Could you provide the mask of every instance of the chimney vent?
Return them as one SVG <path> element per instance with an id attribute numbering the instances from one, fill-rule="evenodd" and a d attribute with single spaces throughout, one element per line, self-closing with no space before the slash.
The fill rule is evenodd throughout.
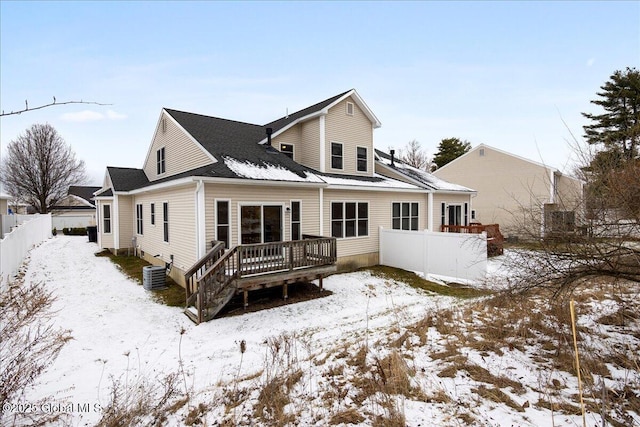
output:
<path id="1" fill-rule="evenodd" d="M 271 136 L 273 131 L 271 127 L 267 127 L 269 128 L 266 128 L 267 140 L 266 146 L 271 146 Z"/>
<path id="2" fill-rule="evenodd" d="M 395 150 L 391 149 L 393 150 L 390 150 L 391 160 L 391 166 L 395 166 L 394 161 Z"/>

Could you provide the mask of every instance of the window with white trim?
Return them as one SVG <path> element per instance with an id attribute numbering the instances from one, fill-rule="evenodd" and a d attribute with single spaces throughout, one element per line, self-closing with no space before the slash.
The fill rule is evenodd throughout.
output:
<path id="1" fill-rule="evenodd" d="M 339 143 L 331 142 L 331 169 L 343 169 L 343 144 Z"/>
<path id="2" fill-rule="evenodd" d="M 290 221 L 291 225 L 291 240 L 301 240 L 301 201 L 291 201 L 290 208 L 291 217 Z"/>
<path id="3" fill-rule="evenodd" d="M 225 248 L 228 249 L 230 248 L 230 222 L 229 201 L 223 200 L 216 200 L 216 240 L 221 241 L 225 243 Z"/>
<path id="4" fill-rule="evenodd" d="M 166 169 L 165 160 L 165 147 L 163 147 L 157 150 L 157 174 L 159 175 L 165 173 Z"/>
<path id="5" fill-rule="evenodd" d="M 446 211 L 447 209 L 446 204 L 447 203 L 443 202 L 441 204 L 441 225 L 446 225 Z"/>
<path id="6" fill-rule="evenodd" d="M 111 206 L 110 204 L 106 204 L 104 205 L 103 206 L 103 232 L 106 233 L 111 233 Z"/>
<path id="7" fill-rule="evenodd" d="M 357 171 L 362 172 L 366 172 L 368 168 L 367 167 L 367 148 L 365 147 L 357 147 L 356 152 L 357 150 Z"/>
<path id="8" fill-rule="evenodd" d="M 163 205 L 163 241 L 165 242 L 169 242 L 169 228 L 168 207 L 168 202 L 164 202 Z"/>
<path id="9" fill-rule="evenodd" d="M 293 144 L 287 144 L 283 143 L 281 144 L 280 145 L 280 151 L 287 156 L 292 159 L 294 158 L 294 148 Z"/>
<path id="10" fill-rule="evenodd" d="M 342 238 L 368 236 L 368 202 L 331 202 L 331 237 Z"/>
<path id="11" fill-rule="evenodd" d="M 418 230 L 419 224 L 419 202 L 392 202 L 392 228 L 400 230 Z"/>
<path id="12" fill-rule="evenodd" d="M 136 204 L 136 231 L 138 235 L 143 235 L 143 205 L 141 204 Z"/>
<path id="13" fill-rule="evenodd" d="M 151 203 L 150 206 L 150 221 L 151 225 L 155 225 L 155 203 Z"/>

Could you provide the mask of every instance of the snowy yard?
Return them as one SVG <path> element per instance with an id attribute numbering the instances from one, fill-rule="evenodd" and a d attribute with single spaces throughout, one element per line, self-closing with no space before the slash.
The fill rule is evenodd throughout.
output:
<path id="1" fill-rule="evenodd" d="M 98 247 L 81 237 L 57 236 L 31 251 L 25 274 L 25 283 L 42 282 L 58 297 L 54 305 L 56 326 L 71 330 L 72 337 L 54 363 L 25 397 L 25 402 L 44 398 L 83 409 L 70 411 L 70 425 L 96 425 L 109 403 L 115 383 L 125 391 L 177 375 L 175 404 L 161 423 L 168 425 L 285 425 L 289 420 L 292 425 L 400 425 L 391 422 L 399 417 L 409 426 L 450 426 L 463 425 L 504 426 L 582 425 L 582 415 L 549 410 L 539 403 L 549 394 L 558 400 L 569 399 L 578 392 L 576 377 L 535 360 L 544 354 L 536 341 L 523 345 L 507 337 L 493 350 L 466 343 L 453 352 L 454 344 L 474 335 L 474 327 L 481 331 L 493 310 L 469 310 L 470 305 L 478 302 L 431 295 L 402 283 L 361 272 L 331 276 L 324 281 L 324 287 L 334 293 L 327 297 L 195 325 L 180 310 L 155 303 L 147 291 L 127 278 L 106 258 L 93 256 Z M 620 380 L 637 392 L 640 381 L 637 367 L 624 370 L 614 365 L 604 377 L 610 389 L 621 390 Z M 603 313 L 608 309 L 585 302 L 581 326 L 595 329 L 609 340 L 616 337 L 595 320 L 588 309 Z M 406 390 L 388 388 L 392 381 L 387 367 L 402 366 L 408 372 Z M 640 342 L 636 317 L 636 338 L 618 334 L 618 342 L 605 343 L 637 354 Z M 287 390 L 279 410 L 264 399 L 277 377 L 283 379 L 276 391 Z M 505 382 L 505 387 L 493 388 L 477 373 L 484 370 Z M 591 411 L 587 415 L 588 426 L 601 425 L 600 415 Z M 628 425 L 640 425 L 640 414 L 628 411 Z M 365 396 L 361 390 L 376 382 L 381 388 Z M 151 423 L 153 416 L 148 414 L 140 423 Z M 459 368 L 444 372 L 456 360 Z M 370 375 L 381 381 L 366 382 Z M 451 335 L 441 333 L 450 326 Z M 558 385 L 555 392 L 548 384 Z"/>

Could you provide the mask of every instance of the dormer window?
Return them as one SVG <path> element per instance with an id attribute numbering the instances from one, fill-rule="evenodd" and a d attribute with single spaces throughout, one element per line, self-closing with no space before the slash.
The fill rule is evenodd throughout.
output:
<path id="1" fill-rule="evenodd" d="M 354 112 L 354 104 L 351 102 L 347 102 L 346 105 L 346 114 L 350 116 L 353 116 Z"/>
<path id="2" fill-rule="evenodd" d="M 157 151 L 157 175 L 160 175 L 166 172 L 165 164 L 165 147 L 163 147 L 158 150 Z"/>
<path id="3" fill-rule="evenodd" d="M 294 148 L 293 144 L 286 144 L 282 143 L 281 145 L 280 143 L 280 151 L 287 156 L 292 159 L 294 158 Z"/>

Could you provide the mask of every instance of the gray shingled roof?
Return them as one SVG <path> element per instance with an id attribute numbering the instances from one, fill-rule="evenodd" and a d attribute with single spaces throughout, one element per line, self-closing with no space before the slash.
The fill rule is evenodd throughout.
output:
<path id="1" fill-rule="evenodd" d="M 93 193 L 97 192 L 102 187 L 96 186 L 70 186 L 68 191 L 68 195 L 74 195 L 80 197 L 88 202 L 93 204 Z"/>
<path id="2" fill-rule="evenodd" d="M 165 108 L 167 113 L 217 160 L 215 163 L 179 174 L 150 182 L 142 169 L 107 167 L 115 191 L 129 191 L 164 182 L 194 176 L 246 179 L 253 179 L 238 174 L 227 166 L 226 160 L 231 159 L 238 162 L 243 162 L 259 168 L 283 170 L 291 172 L 300 177 L 302 182 L 310 175 L 318 172 L 297 163 L 276 149 L 259 143 L 266 138 L 266 128 L 271 127 L 274 133 L 298 119 L 322 110 L 350 91 L 346 91 L 316 104 L 264 125 L 258 125 Z"/>
<path id="3" fill-rule="evenodd" d="M 465 192 L 474 192 L 476 191 L 466 187 L 443 180 L 428 172 L 413 167 L 405 163 L 396 157 L 394 158 L 393 167 L 391 164 L 391 155 L 376 149 L 375 152 L 377 161 L 393 169 L 398 173 L 403 175 L 417 182 L 426 189 L 442 191 Z"/>
<path id="4" fill-rule="evenodd" d="M 334 102 L 352 90 L 349 90 L 320 102 L 311 106 L 276 120 L 266 124 L 264 128 L 271 127 L 274 133 L 291 123 L 298 119 L 314 113 L 320 111 Z"/>

